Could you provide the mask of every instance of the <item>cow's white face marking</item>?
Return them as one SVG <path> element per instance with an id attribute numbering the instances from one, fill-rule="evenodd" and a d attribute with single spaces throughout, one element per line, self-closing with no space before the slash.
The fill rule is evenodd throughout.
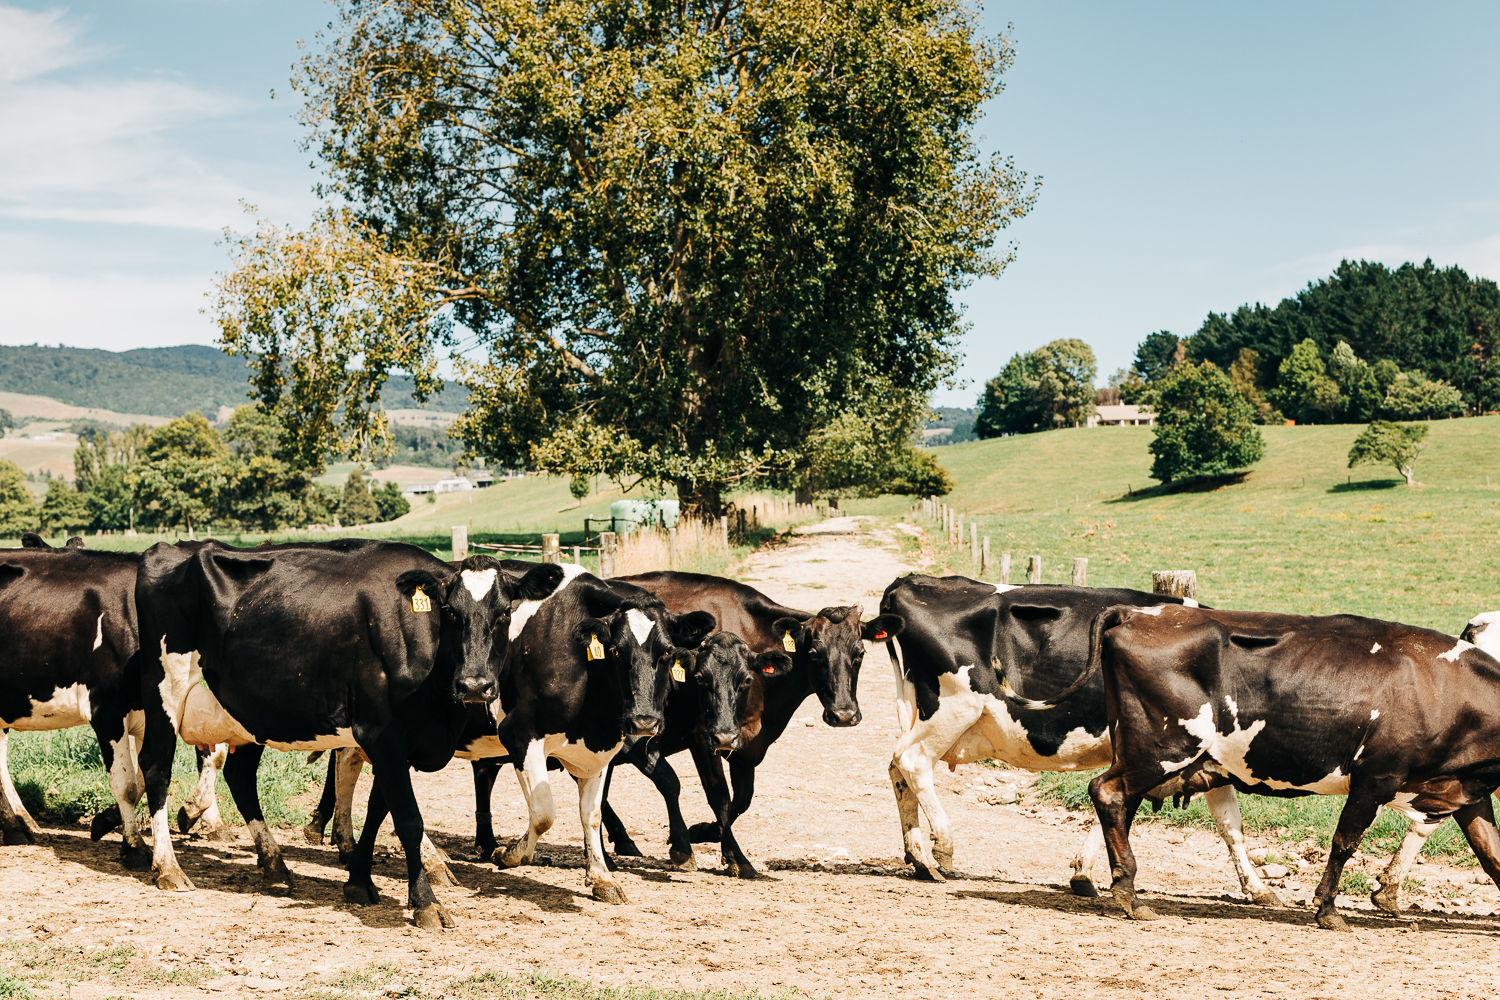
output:
<path id="1" fill-rule="evenodd" d="M 1466 649 L 1477 648 L 1474 644 L 1468 642 L 1460 639 L 1454 647 L 1446 653 L 1438 654 L 1438 658 L 1452 662 L 1456 662 L 1459 657 Z"/>
<path id="2" fill-rule="evenodd" d="M 1490 655 L 1500 659 L 1500 611 L 1493 611 L 1478 615 L 1471 619 L 1468 624 L 1479 648 Z"/>
<path id="3" fill-rule="evenodd" d="M 7 723 L 8 727 L 21 731 L 38 731 L 68 728 L 89 723 L 92 713 L 89 689 L 80 682 L 66 687 L 56 686 L 51 697 L 44 701 L 31 699 L 31 709 L 26 717 Z"/>
<path id="4" fill-rule="evenodd" d="M 1194 599 L 1185 597 L 1183 600 L 1183 606 L 1187 607 L 1196 608 L 1200 607 L 1200 604 Z"/>
<path id="5" fill-rule="evenodd" d="M 481 601 L 494 585 L 498 572 L 494 567 L 486 570 L 461 570 L 460 575 L 466 588 L 476 602 Z"/>
<path id="6" fill-rule="evenodd" d="M 586 572 L 585 568 L 578 564 L 562 563 L 563 578 L 555 590 L 545 598 L 525 600 L 516 605 L 512 612 L 508 637 L 512 642 L 518 638 L 527 623 L 545 602 L 560 593 L 575 579 Z"/>
<path id="7" fill-rule="evenodd" d="M 1371 655 L 1376 653 L 1383 647 L 1377 642 L 1375 642 L 1370 651 Z"/>
<path id="8" fill-rule="evenodd" d="M 644 646 L 655 624 L 645 613 L 637 609 L 629 609 L 626 613 L 627 620 L 637 643 Z"/>
<path id="9" fill-rule="evenodd" d="M 1206 753 L 1216 762 L 1219 771 L 1233 776 L 1249 784 L 1261 784 L 1276 790 L 1299 790 L 1322 794 L 1348 794 L 1349 778 L 1337 767 L 1328 775 L 1308 784 L 1299 784 L 1256 775 L 1245 760 L 1254 738 L 1266 727 L 1266 720 L 1257 720 L 1247 728 L 1241 728 L 1237 716 L 1233 721 L 1234 729 L 1226 735 L 1218 731 L 1211 704 L 1206 703 L 1194 719 L 1178 719 L 1180 725 L 1199 740 L 1201 753 L 1167 770 L 1177 770 Z"/>
<path id="10" fill-rule="evenodd" d="M 1154 616 L 1158 616 L 1163 612 L 1164 605 L 1157 605 L 1149 607 L 1135 609 L 1141 614 Z"/>
<path id="11" fill-rule="evenodd" d="M 1372 710 L 1369 718 L 1373 721 L 1379 718 L 1380 714 L 1379 710 Z"/>
<path id="12" fill-rule="evenodd" d="M 96 634 L 92 648 L 93 652 L 99 650 L 103 644 L 103 637 L 102 624 L 104 613 L 100 613 L 96 627 Z"/>

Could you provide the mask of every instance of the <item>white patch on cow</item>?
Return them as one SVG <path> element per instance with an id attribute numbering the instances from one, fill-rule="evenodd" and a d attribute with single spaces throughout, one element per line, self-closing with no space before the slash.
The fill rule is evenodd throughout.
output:
<path id="1" fill-rule="evenodd" d="M 1200 607 L 1200 604 L 1194 599 L 1186 596 L 1183 600 L 1183 606 L 1187 607 L 1196 608 Z"/>
<path id="2" fill-rule="evenodd" d="M 990 757 L 1014 766 L 1034 770 L 1074 770 L 1107 765 L 1111 759 L 1110 743 L 1107 734 L 1094 735 L 1081 728 L 1070 731 L 1054 755 L 1043 754 L 1033 747 L 1021 722 L 1013 715 L 1005 699 L 973 691 L 971 683 L 972 665 L 965 665 L 956 672 L 939 675 L 939 712 L 949 718 L 967 720 L 931 742 L 924 740 L 933 756 L 954 764 Z M 930 722 L 938 722 L 936 715 Z"/>
<path id="3" fill-rule="evenodd" d="M 1235 717 L 1233 730 L 1226 734 L 1218 731 L 1211 704 L 1206 703 L 1194 719 L 1178 719 L 1180 725 L 1199 740 L 1200 751 L 1207 754 L 1217 763 L 1219 772 L 1230 775 L 1249 784 L 1262 784 L 1277 790 L 1299 790 L 1322 794 L 1347 794 L 1350 779 L 1338 767 L 1324 777 L 1307 784 L 1299 784 L 1256 775 L 1245 760 L 1251 744 L 1266 725 L 1266 720 L 1257 720 L 1247 728 L 1241 728 L 1239 720 Z"/>
<path id="4" fill-rule="evenodd" d="M 1500 626 L 1500 611 L 1491 611 L 1476 616 L 1468 622 L 1468 630 L 1481 650 L 1500 660 Z"/>
<path id="5" fill-rule="evenodd" d="M 627 620 L 638 645 L 644 646 L 655 624 L 645 613 L 637 609 L 629 609 L 626 613 Z"/>
<path id="6" fill-rule="evenodd" d="M 1451 662 L 1456 663 L 1460 655 L 1467 649 L 1478 648 L 1473 644 L 1460 639 L 1454 647 L 1446 653 L 1438 654 L 1438 658 Z"/>
<path id="7" fill-rule="evenodd" d="M 461 570 L 460 575 L 466 588 L 476 602 L 481 601 L 494 585 L 498 572 L 494 567 L 486 570 Z"/>
<path id="8" fill-rule="evenodd" d="M 276 750 L 306 752 L 320 750 L 334 750 L 342 748 L 358 746 L 349 727 L 338 727 L 334 734 L 317 736 L 309 740 L 286 742 L 266 740 L 265 745 Z"/>
<path id="9" fill-rule="evenodd" d="M 1164 605 L 1157 605 L 1149 607 L 1136 609 L 1139 613 L 1154 616 L 1158 616 L 1163 612 Z"/>
<path id="10" fill-rule="evenodd" d="M 1387 803 L 1385 807 L 1401 814 L 1416 823 L 1424 823 L 1428 822 L 1428 816 L 1423 812 L 1412 807 L 1411 803 L 1415 800 L 1417 794 L 1408 792 L 1398 792 L 1391 802 Z"/>
<path id="11" fill-rule="evenodd" d="M 997 594 L 1004 593 L 1010 590 L 1018 589 L 1020 585 L 997 584 L 993 586 Z"/>
<path id="12" fill-rule="evenodd" d="M 93 651 L 97 651 L 102 647 L 104 639 L 103 634 L 102 625 L 104 613 L 100 613 L 96 626 L 96 634 L 92 648 Z"/>
<path id="13" fill-rule="evenodd" d="M 546 597 L 539 599 L 530 599 L 519 602 L 512 611 L 508 637 L 512 642 L 518 638 L 527 623 L 544 603 L 562 592 L 572 580 L 587 572 L 584 567 L 578 564 L 562 563 L 561 567 L 563 571 L 563 578 L 554 591 Z"/>
<path id="14" fill-rule="evenodd" d="M 454 757 L 470 761 L 498 757 L 508 756 L 509 752 L 500 741 L 497 736 L 488 735 L 479 738 L 455 751 Z"/>
<path id="15" fill-rule="evenodd" d="M 1365 745 L 1361 744 L 1353 756 L 1353 760 L 1358 760 L 1362 754 L 1365 748 Z"/>
<path id="16" fill-rule="evenodd" d="M 1225 698 L 1226 705 L 1229 709 L 1231 713 L 1237 721 L 1238 715 L 1237 704 L 1231 696 L 1226 695 Z"/>
<path id="17" fill-rule="evenodd" d="M 1379 652 L 1382 647 L 1378 642 L 1375 642 L 1370 651 L 1371 655 Z"/>
<path id="18" fill-rule="evenodd" d="M 1372 710 L 1369 718 L 1373 721 L 1379 718 L 1380 714 L 1379 710 Z"/>
<path id="19" fill-rule="evenodd" d="M 212 692 L 203 684 L 198 652 L 170 653 L 166 652 L 166 639 L 163 635 L 160 641 L 161 659 L 164 675 L 158 687 L 163 706 L 183 741 L 192 745 L 207 746 L 222 743 L 241 745 L 256 742 L 254 736 L 227 713 Z"/>
<path id="20" fill-rule="evenodd" d="M 92 716 L 91 697 L 88 688 L 81 682 L 66 687 L 56 686 L 51 697 L 42 702 L 32 697 L 30 713 L 25 717 L 6 724 L 10 727 L 22 731 L 36 731 L 69 728 L 88 723 Z"/>

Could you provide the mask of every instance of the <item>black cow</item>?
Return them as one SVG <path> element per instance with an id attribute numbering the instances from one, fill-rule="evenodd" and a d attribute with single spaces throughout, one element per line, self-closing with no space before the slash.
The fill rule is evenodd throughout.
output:
<path id="1" fill-rule="evenodd" d="M 292 751 L 357 745 L 372 762 L 376 776 L 366 827 L 351 862 L 345 898 L 364 905 L 380 898 L 370 877 L 375 836 L 385 815 L 391 815 L 408 860 L 409 900 L 419 927 L 453 926 L 433 894 L 419 859 L 423 827 L 408 769 L 437 770 L 451 759 L 465 720 L 465 703 L 483 704 L 496 698 L 508 643 L 511 601 L 550 594 L 562 574 L 556 567 L 540 567 L 517 585 L 489 557 L 472 557 L 456 570 L 413 545 L 350 539 L 324 544 L 235 549 L 216 542 L 159 544 L 145 552 L 136 586 L 142 643 L 141 684 L 146 715 L 145 769 L 159 887 L 184 891 L 194 888 L 173 857 L 166 811 L 174 731 L 190 744 L 238 744 L 225 767 L 225 778 L 254 839 L 267 883 L 289 884 L 290 878 L 259 808 L 254 776 L 264 745 Z"/>
<path id="2" fill-rule="evenodd" d="M 101 813 L 92 826 L 96 840 L 126 817 L 121 853 L 127 868 L 145 869 L 151 856 L 133 819 L 142 787 L 135 754 L 144 734 L 139 690 L 126 682 L 127 671 L 138 650 L 135 593 L 139 554 L 50 548 L 37 535 L 27 534 L 24 548 L 0 553 L 0 635 L 4 636 L 8 655 L 0 672 L 0 825 L 6 845 L 33 842 L 40 831 L 20 801 L 5 765 L 8 730 L 55 730 L 89 723 L 95 732 L 118 808 Z"/>
<path id="3" fill-rule="evenodd" d="M 1096 677 L 1055 707 L 1038 710 L 1034 699 L 1054 695 L 1080 674 L 1088 662 L 1091 621 L 1111 605 L 1183 605 L 1183 599 L 1130 590 L 1049 585 L 1015 586 L 989 584 L 960 577 L 908 576 L 892 582 L 882 598 L 881 611 L 902 616 L 907 628 L 888 645 L 897 674 L 899 722 L 905 731 L 894 748 L 890 767 L 907 855 L 919 877 L 942 880 L 940 868 L 953 864 L 952 828 L 933 785 L 933 769 L 939 760 L 951 767 L 991 757 L 1028 770 L 1070 771 L 1105 766 L 1112 760 L 1103 685 Z M 1246 893 L 1256 902 L 1279 906 L 1280 900 L 1257 876 L 1245 850 L 1237 802 L 1230 788 L 1211 795 L 1208 802 Z M 1090 873 L 1102 842 L 1102 830 L 1094 823 L 1073 863 L 1072 891 L 1083 896 L 1097 895 Z M 931 847 L 918 822 L 918 807 L 926 814 L 932 833 Z"/>
<path id="4" fill-rule="evenodd" d="M 699 725 L 691 710 L 669 716 L 664 732 L 647 747 L 631 747 L 630 760 L 649 765 L 648 776 L 664 796 L 669 816 L 670 857 L 675 864 L 693 865 L 691 841 L 719 841 L 725 865 L 740 878 L 755 878 L 757 873 L 733 836 L 732 821 L 747 810 L 753 795 L 755 770 L 803 701 L 814 693 L 824 706 L 823 721 L 837 727 L 857 725 L 861 716 L 855 692 L 864 652 L 862 639 L 884 638 L 901 630 L 901 619 L 887 614 L 861 625 L 859 606 L 826 608 L 815 614 L 780 605 L 753 588 L 721 577 L 690 573 L 656 572 L 618 579 L 658 595 L 672 610 L 700 609 L 713 615 L 723 630 L 741 636 L 758 658 L 777 650 L 790 656 L 790 664 L 778 659 L 759 659 L 750 689 L 746 692 L 739 741 L 730 752 L 693 736 Z M 665 757 L 685 749 L 690 750 L 716 820 L 686 828 L 678 799 L 681 784 Z M 609 832 L 618 854 L 640 854 L 617 819 Z M 732 789 L 725 779 L 721 756 L 728 761 Z"/>
<path id="5" fill-rule="evenodd" d="M 1086 670 L 1069 689 L 1078 689 L 1102 672 L 1114 734 L 1114 764 L 1089 785 L 1111 861 L 1114 896 L 1135 919 L 1155 919 L 1150 908 L 1134 904 L 1135 861 L 1128 838 L 1131 817 L 1146 795 L 1173 794 L 1181 801 L 1224 785 L 1263 795 L 1347 794 L 1324 874 L 1315 893 L 1316 922 L 1325 929 L 1348 929 L 1335 907 L 1341 871 L 1382 805 L 1403 811 L 1424 829 L 1454 815 L 1488 875 L 1500 885 L 1500 849 L 1490 797 L 1500 785 L 1500 661 L 1468 641 L 1432 630 L 1353 616 L 1314 617 L 1167 607 L 1112 607 L 1094 622 L 1093 648 Z"/>

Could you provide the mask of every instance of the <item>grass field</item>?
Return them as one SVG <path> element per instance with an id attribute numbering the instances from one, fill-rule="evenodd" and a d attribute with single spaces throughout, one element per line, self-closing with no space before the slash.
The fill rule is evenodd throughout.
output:
<path id="1" fill-rule="evenodd" d="M 1359 426 L 1264 427 L 1267 455 L 1241 483 L 1168 491 L 1149 480 L 1149 428 L 1074 429 L 945 447 L 936 453 L 958 484 L 946 501 L 977 522 L 996 554 L 1013 554 L 1012 582 L 1024 582 L 1026 556 L 1043 556 L 1045 582 L 1067 582 L 1072 557 L 1087 556 L 1089 584 L 1149 589 L 1152 569 L 1195 569 L 1201 600 L 1219 607 L 1315 614 L 1353 613 L 1457 632 L 1476 613 L 1500 606 L 1500 417 L 1435 422 L 1416 476 L 1425 486 L 1408 490 L 1392 470 L 1368 467 L 1348 471 L 1345 457 Z M 897 514 L 911 507 L 909 498 L 887 497 L 844 504 L 853 513 Z M 939 546 L 939 553 L 954 573 L 978 575 L 966 553 Z"/>

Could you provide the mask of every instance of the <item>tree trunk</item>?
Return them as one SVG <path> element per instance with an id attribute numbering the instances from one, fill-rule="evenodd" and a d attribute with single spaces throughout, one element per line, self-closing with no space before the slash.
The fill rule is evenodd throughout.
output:
<path id="1" fill-rule="evenodd" d="M 794 502 L 800 505 L 809 505 L 813 503 L 814 498 L 813 489 L 809 486 L 803 485 L 796 488 Z"/>
<path id="2" fill-rule="evenodd" d="M 695 483 L 686 479 L 678 481 L 677 488 L 682 517 L 703 521 L 715 521 L 725 513 L 722 497 L 722 483 L 699 482 Z"/>

